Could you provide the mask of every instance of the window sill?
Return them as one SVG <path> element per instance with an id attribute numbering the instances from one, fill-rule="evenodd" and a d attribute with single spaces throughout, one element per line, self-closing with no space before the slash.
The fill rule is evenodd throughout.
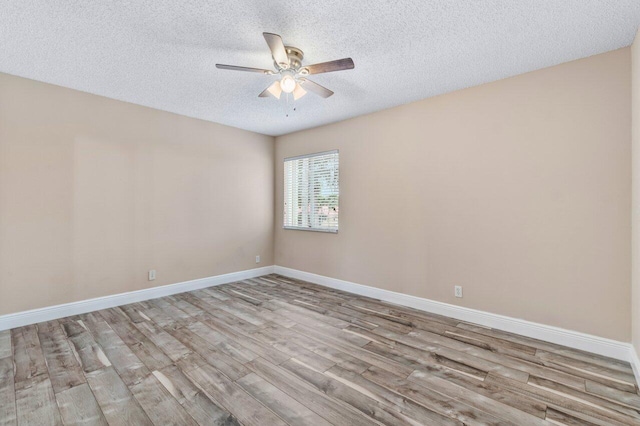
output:
<path id="1" fill-rule="evenodd" d="M 292 227 L 284 226 L 283 229 L 286 230 L 292 230 L 307 231 L 325 233 L 331 233 L 336 234 L 338 233 L 338 229 L 320 229 L 316 228 L 298 227 Z"/>

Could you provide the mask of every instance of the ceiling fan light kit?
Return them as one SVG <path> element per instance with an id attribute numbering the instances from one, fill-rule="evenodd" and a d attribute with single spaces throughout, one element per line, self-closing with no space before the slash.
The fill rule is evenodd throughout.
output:
<path id="1" fill-rule="evenodd" d="M 293 95 L 294 100 L 299 99 L 310 91 L 324 98 L 330 97 L 334 92 L 306 78 L 309 75 L 350 69 L 354 68 L 353 59 L 347 58 L 306 66 L 302 65 L 304 54 L 302 50 L 292 46 L 285 46 L 280 35 L 265 32 L 263 35 L 271 52 L 274 63 L 275 71 L 263 69 L 220 64 L 215 65 L 220 69 L 260 73 L 264 75 L 281 75 L 280 80 L 274 82 L 257 96 L 262 97 L 271 96 L 280 99 L 282 92 Z"/>
<path id="2" fill-rule="evenodd" d="M 291 75 L 291 73 L 283 73 L 282 79 L 280 81 L 280 85 L 283 92 L 288 93 L 292 93 L 296 87 L 297 83 L 294 76 Z"/>

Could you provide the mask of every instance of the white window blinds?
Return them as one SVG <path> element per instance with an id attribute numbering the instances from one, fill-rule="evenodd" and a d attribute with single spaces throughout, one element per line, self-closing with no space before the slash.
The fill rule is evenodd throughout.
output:
<path id="1" fill-rule="evenodd" d="M 284 158 L 284 228 L 316 231 L 333 232 L 338 232 L 339 194 L 339 152 L 331 151 L 289 158 Z"/>

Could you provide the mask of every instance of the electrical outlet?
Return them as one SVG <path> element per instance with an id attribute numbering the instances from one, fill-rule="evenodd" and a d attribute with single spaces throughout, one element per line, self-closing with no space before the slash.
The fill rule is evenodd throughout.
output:
<path id="1" fill-rule="evenodd" d="M 463 291 L 462 286 L 455 286 L 454 289 L 455 289 L 454 293 L 456 298 L 462 298 L 463 296 Z"/>
<path id="2" fill-rule="evenodd" d="M 258 263 L 260 263 L 261 259 L 260 261 L 260 257 L 258 254 L 255 258 L 255 262 Z"/>
<path id="3" fill-rule="evenodd" d="M 149 270 L 148 275 L 148 280 L 151 281 L 155 280 L 156 278 L 156 270 Z"/>

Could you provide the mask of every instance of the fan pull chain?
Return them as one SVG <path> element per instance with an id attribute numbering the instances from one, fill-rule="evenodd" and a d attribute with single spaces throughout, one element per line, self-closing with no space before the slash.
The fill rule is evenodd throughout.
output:
<path id="1" fill-rule="evenodd" d="M 286 108 L 288 111 L 289 107 L 289 98 L 290 94 L 288 92 L 286 95 Z M 296 107 L 294 106 L 291 111 L 286 113 L 286 118 L 288 118 L 290 114 L 291 114 L 296 111 Z"/>

